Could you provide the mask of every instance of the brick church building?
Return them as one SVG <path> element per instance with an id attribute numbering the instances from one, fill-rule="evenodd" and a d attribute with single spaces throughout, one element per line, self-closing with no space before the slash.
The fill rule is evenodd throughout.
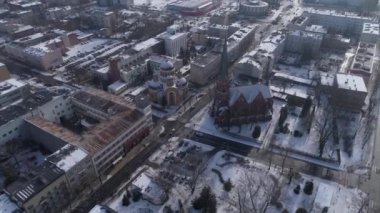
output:
<path id="1" fill-rule="evenodd" d="M 225 40 L 223 48 L 221 68 L 219 75 L 217 77 L 214 92 L 214 99 L 211 112 L 216 124 L 223 127 L 228 126 L 245 124 L 260 121 L 266 121 L 272 119 L 272 112 L 273 98 L 269 87 L 263 84 L 259 84 L 231 87 L 229 81 L 228 70 L 227 41 Z"/>

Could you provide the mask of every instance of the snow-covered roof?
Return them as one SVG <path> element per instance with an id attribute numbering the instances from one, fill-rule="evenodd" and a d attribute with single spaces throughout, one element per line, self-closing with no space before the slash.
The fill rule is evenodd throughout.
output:
<path id="1" fill-rule="evenodd" d="M 362 77 L 360 76 L 345 74 L 337 74 L 336 77 L 337 86 L 339 89 L 352 90 L 362 92 L 367 92 L 367 89 L 364 81 Z"/>
<path id="2" fill-rule="evenodd" d="M 334 84 L 335 75 L 334 74 L 330 74 L 326 73 L 325 75 L 325 73 L 321 73 L 320 76 L 320 81 L 321 85 L 326 86 L 333 86 Z"/>
<path id="3" fill-rule="evenodd" d="M 73 167 L 84 159 L 87 155 L 88 154 L 81 149 L 80 148 L 70 144 L 67 144 L 59 150 L 54 153 L 47 158 L 48 161 L 54 164 L 59 168 L 66 172 L 70 170 Z"/>
<path id="4" fill-rule="evenodd" d="M 268 99 L 272 98 L 272 95 L 270 90 L 268 86 L 261 84 L 254 84 L 256 85 L 239 86 L 230 88 L 229 92 L 230 92 L 229 104 L 230 106 L 234 104 L 238 99 L 242 95 L 248 103 L 249 103 L 253 102 L 256 97 L 260 94 L 262 95 L 264 99 Z"/>
<path id="5" fill-rule="evenodd" d="M 154 38 L 150 38 L 150 39 L 144 41 L 137 44 L 133 47 L 134 50 L 138 52 L 146 49 L 150 48 L 160 42 L 158 39 Z"/>
<path id="6" fill-rule="evenodd" d="M 306 37 L 304 38 L 308 37 L 311 38 L 318 39 L 322 40 L 323 38 L 323 36 L 322 35 L 317 33 L 309 32 L 298 30 L 292 32 L 289 34 L 293 36 Z"/>
<path id="7" fill-rule="evenodd" d="M 371 18 L 369 17 L 361 16 L 356 13 L 344 11 L 328 10 L 319 9 L 309 8 L 304 8 L 305 12 L 312 14 L 316 14 L 320 15 L 331 16 L 347 18 L 358 19 L 367 20 L 371 20 Z"/>
<path id="8" fill-rule="evenodd" d="M 145 173 L 141 173 L 133 182 L 133 185 L 141 189 L 141 193 L 152 198 L 160 198 L 164 192 L 162 188 L 156 183 L 153 181 L 151 177 L 148 177 Z"/>
<path id="9" fill-rule="evenodd" d="M 20 88 L 26 86 L 27 84 L 21 81 L 17 80 L 13 78 L 6 80 L 2 82 L 0 82 L 0 95 L 3 95 Z"/>
<path id="10" fill-rule="evenodd" d="M 96 204 L 98 205 L 96 205 L 88 212 L 91 213 L 112 213 L 117 212 L 113 210 L 107 206 Z"/>
<path id="11" fill-rule="evenodd" d="M 379 27 L 380 25 L 375 23 L 364 23 L 363 26 L 363 33 L 369 34 L 380 35 L 380 31 Z"/>
<path id="12" fill-rule="evenodd" d="M 313 86 L 316 83 L 314 82 L 313 81 L 313 80 L 302 78 L 298 77 L 283 73 L 275 73 L 274 78 L 287 80 L 302 84 L 307 85 Z"/>

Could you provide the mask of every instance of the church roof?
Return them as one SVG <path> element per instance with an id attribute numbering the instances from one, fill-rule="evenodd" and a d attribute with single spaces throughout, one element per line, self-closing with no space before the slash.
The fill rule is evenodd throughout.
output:
<path id="1" fill-rule="evenodd" d="M 249 103 L 253 102 L 257 95 L 261 93 L 264 99 L 272 98 L 272 95 L 269 87 L 265 85 L 261 84 L 254 84 L 256 85 L 239 86 L 231 88 L 230 87 L 229 94 L 230 92 L 229 105 L 231 106 L 236 102 L 241 95 L 245 98 L 245 100 Z"/>

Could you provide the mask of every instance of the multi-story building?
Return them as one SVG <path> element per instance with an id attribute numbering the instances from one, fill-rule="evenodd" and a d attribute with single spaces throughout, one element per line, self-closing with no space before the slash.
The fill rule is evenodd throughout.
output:
<path id="1" fill-rule="evenodd" d="M 7 106 L 23 98 L 28 92 L 28 84 L 25 83 L 21 81 L 12 78 L 7 80 L 0 82 L 0 108 L 6 107 Z"/>
<path id="2" fill-rule="evenodd" d="M 190 81 L 197 84 L 201 85 L 205 85 L 215 78 L 219 70 L 219 68 L 221 60 L 221 55 L 217 53 L 212 52 L 208 52 L 206 53 L 198 56 L 191 62 L 190 75 Z"/>
<path id="3" fill-rule="evenodd" d="M 285 50 L 289 52 L 301 54 L 305 55 L 308 54 L 310 58 L 314 57 L 313 58 L 318 56 L 321 45 L 322 44 L 323 36 L 322 34 L 310 32 L 300 31 L 294 31 L 289 33 L 288 32 L 285 44 Z"/>
<path id="4" fill-rule="evenodd" d="M 107 175 L 112 166 L 128 153 L 131 148 L 141 141 L 144 137 L 148 135 L 152 124 L 151 114 L 143 109 L 137 109 L 134 105 L 121 98 L 102 91 L 89 89 L 76 92 L 69 98 L 70 102 L 70 107 L 74 112 L 75 118 L 80 119 L 81 127 L 76 128 L 77 132 L 69 129 L 69 125 L 64 127 L 65 123 L 59 122 L 54 123 L 39 116 L 34 116 L 26 118 L 27 126 L 33 130 L 28 132 L 35 137 L 40 137 L 39 143 L 44 143 L 44 146 L 50 146 L 51 150 L 57 150 L 68 144 L 72 144 L 77 146 L 84 150 L 90 156 L 95 168 L 97 175 L 102 178 Z"/>
<path id="5" fill-rule="evenodd" d="M 4 192 L 22 208 L 28 213 L 47 212 L 60 212 L 70 203 L 70 194 L 68 185 L 63 171 L 50 162 L 45 161 L 42 165 L 38 166 L 36 170 L 31 172 L 31 177 L 29 176 L 26 181 L 22 179 L 17 180 L 5 188 Z"/>
<path id="6" fill-rule="evenodd" d="M 220 65 L 221 61 L 221 47 L 219 44 L 214 50 L 203 55 L 198 56 L 191 64 L 190 75 L 190 81 L 200 85 L 205 85 L 216 76 L 219 70 Z M 229 59 L 228 63 L 232 63 L 243 55 L 250 45 L 253 39 L 256 30 L 256 26 L 253 25 L 249 26 L 243 27 L 231 34 L 227 39 L 227 49 L 228 59 Z"/>
<path id="7" fill-rule="evenodd" d="M 373 72 L 374 63 L 374 59 L 376 52 L 376 48 L 377 50 L 376 44 L 361 42 L 360 42 L 355 54 L 353 62 L 351 67 L 349 71 L 352 74 L 362 76 L 365 82 L 368 83 L 368 82 L 371 77 Z"/>
<path id="8" fill-rule="evenodd" d="M 46 158 L 46 161 L 50 162 L 63 171 L 64 171 L 68 186 L 70 190 L 71 198 L 74 198 L 82 192 L 86 188 L 90 188 L 94 181 L 98 180 L 91 158 L 85 151 L 75 145 L 67 144 Z"/>
<path id="9" fill-rule="evenodd" d="M 363 42 L 369 43 L 373 43 L 375 44 L 379 42 L 380 40 L 380 31 L 379 27 L 380 25 L 376 23 L 364 23 L 363 28 L 363 29 L 360 40 Z"/>
<path id="10" fill-rule="evenodd" d="M 181 32 L 181 27 L 178 25 L 172 25 L 167 28 L 166 32 L 162 33 L 164 34 L 159 35 L 164 41 L 165 47 L 165 51 L 166 55 L 170 56 L 175 57 L 179 54 L 181 49 L 186 50 L 187 48 L 187 35 L 189 35 L 185 32 Z"/>
<path id="11" fill-rule="evenodd" d="M 336 74 L 334 82 L 333 96 L 335 104 L 340 107 L 360 111 L 364 105 L 367 94 L 367 89 L 364 81 L 362 77 L 348 74 Z"/>
<path id="12" fill-rule="evenodd" d="M 62 52 L 62 48 L 58 48 L 60 42 L 63 46 L 62 40 L 57 38 L 58 39 L 50 40 L 54 43 L 48 42 L 41 42 L 46 39 L 47 35 L 41 33 L 37 33 L 32 35 L 15 40 L 9 44 L 5 45 L 5 51 L 12 57 L 20 61 L 22 61 L 40 69 L 47 70 L 55 66 L 57 66 L 63 63 Z"/>
<path id="13" fill-rule="evenodd" d="M 364 23 L 373 23 L 373 20 L 369 17 L 361 16 L 355 13 L 345 12 L 340 12 L 332 10 L 323 10 L 309 9 L 304 12 L 303 16 L 309 16 L 311 24 L 321 25 L 325 27 L 329 30 L 344 34 L 351 33 L 358 35 L 362 33 Z"/>
<path id="14" fill-rule="evenodd" d="M 240 29 L 227 38 L 227 43 L 228 47 L 227 51 L 229 62 L 230 63 L 234 62 L 236 60 L 242 56 L 247 50 L 250 46 L 252 42 L 254 39 L 255 32 L 256 30 L 256 26 L 248 26 Z"/>
<path id="15" fill-rule="evenodd" d="M 60 118 L 64 117 L 68 117 L 72 116 L 72 111 L 69 105 L 70 99 L 66 95 L 66 91 L 61 93 L 48 91 L 44 90 L 34 90 L 33 88 L 27 93 L 29 94 L 18 101 L 6 107 L 4 106 L 0 111 L 0 144 L 3 144 L 12 139 L 25 137 L 22 130 L 24 123 L 24 118 L 33 115 L 37 115 L 43 117 L 43 118 L 53 122 L 60 122 Z"/>
<path id="16" fill-rule="evenodd" d="M 239 76 L 239 75 L 255 79 L 260 79 L 268 77 L 272 71 L 274 65 L 278 60 L 285 48 L 286 37 L 284 33 L 274 33 L 268 37 L 261 42 L 255 49 L 247 54 L 235 65 L 235 69 L 234 71 L 235 75 Z"/>

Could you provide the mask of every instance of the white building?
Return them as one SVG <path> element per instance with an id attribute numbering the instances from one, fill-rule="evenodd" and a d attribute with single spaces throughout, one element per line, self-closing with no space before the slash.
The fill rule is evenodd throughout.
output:
<path id="1" fill-rule="evenodd" d="M 231 63 L 239 58 L 244 54 L 251 44 L 254 39 L 255 32 L 256 30 L 256 26 L 248 26 L 246 27 L 240 28 L 240 29 L 232 34 L 232 35 L 228 37 L 227 42 L 227 51 L 229 63 Z"/>
<path id="2" fill-rule="evenodd" d="M 269 4 L 263 1 L 257 0 L 245 0 L 240 3 L 239 12 L 240 14 L 248 16 L 253 16 L 257 17 L 258 16 L 262 16 L 267 14 L 269 10 Z"/>
<path id="3" fill-rule="evenodd" d="M 370 43 L 375 43 L 379 42 L 380 38 L 380 31 L 379 27 L 380 25 L 375 23 L 364 23 L 363 28 L 362 34 L 361 35 L 361 39 L 359 39 L 363 42 Z"/>
<path id="4" fill-rule="evenodd" d="M 309 21 L 313 24 L 325 26 L 329 30 L 333 30 L 339 33 L 353 33 L 359 36 L 362 32 L 364 23 L 371 23 L 374 21 L 369 17 L 361 16 L 355 13 L 347 12 L 340 12 L 333 10 L 325 10 L 309 9 L 304 12 L 303 16 L 309 16 L 311 20 Z"/>
<path id="5" fill-rule="evenodd" d="M 241 60 L 236 63 L 234 72 L 236 76 L 240 76 L 239 75 L 256 79 L 261 79 L 268 76 L 272 72 L 273 66 L 276 63 L 283 52 L 285 47 L 286 36 L 282 33 L 275 32 L 261 42 L 255 49 L 244 56 Z"/>
<path id="6" fill-rule="evenodd" d="M 28 117 L 32 115 L 37 115 L 43 118 L 52 122 L 60 122 L 60 117 L 70 117 L 73 112 L 70 107 L 70 99 L 65 96 L 65 94 L 61 95 L 46 91 L 31 91 L 24 98 L 16 103 L 4 108 L 0 109 L 0 144 L 3 144 L 12 139 L 23 137 L 21 128 L 24 123 L 24 118 Z"/>
<path id="7" fill-rule="evenodd" d="M 173 57 L 176 57 L 180 52 L 181 48 L 184 50 L 186 50 L 187 46 L 187 33 L 185 32 L 178 32 L 168 31 L 170 32 L 166 32 L 164 36 L 163 36 L 165 44 L 165 51 L 166 55 Z"/>
<path id="8" fill-rule="evenodd" d="M 12 78 L 1 82 L 0 83 L 0 108 L 6 107 L 7 106 L 23 98 L 26 94 L 28 91 L 28 84 L 25 83 L 21 81 Z"/>

